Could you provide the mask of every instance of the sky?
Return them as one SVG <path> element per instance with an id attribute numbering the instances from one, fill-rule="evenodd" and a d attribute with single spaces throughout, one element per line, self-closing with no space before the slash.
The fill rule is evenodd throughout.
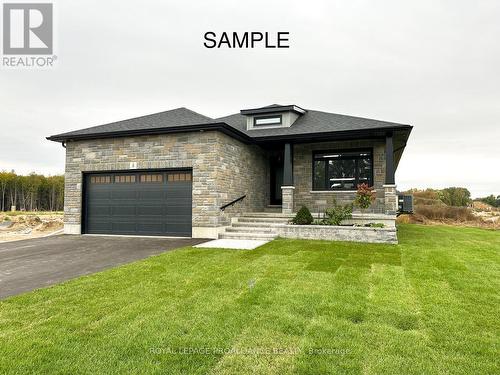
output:
<path id="1" fill-rule="evenodd" d="M 54 1 L 56 67 L 49 69 L 0 69 L 0 170 L 14 170 L 19 173 L 61 174 L 64 170 L 64 150 L 60 144 L 47 141 L 45 136 L 184 106 L 213 118 L 235 113 L 242 109 L 277 103 L 298 105 L 305 108 L 411 124 L 414 128 L 396 174 L 398 189 L 458 186 L 468 187 L 474 197 L 500 193 L 500 1 L 346 1 L 180 1 L 78 1 Z M 203 46 L 203 36 L 206 31 L 221 32 L 267 31 L 273 34 L 282 30 L 290 33 L 290 49 L 208 49 Z"/>

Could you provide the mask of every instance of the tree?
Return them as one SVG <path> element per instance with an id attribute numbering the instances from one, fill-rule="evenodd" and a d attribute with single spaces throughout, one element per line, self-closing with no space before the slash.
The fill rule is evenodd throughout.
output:
<path id="1" fill-rule="evenodd" d="M 442 189 L 439 193 L 440 200 L 446 204 L 450 206 L 467 206 L 471 202 L 470 195 L 471 195 L 468 189 L 460 187 L 451 187 Z"/>
<path id="2" fill-rule="evenodd" d="M 478 200 L 485 203 L 490 205 L 494 207 L 500 207 L 500 195 L 496 197 L 492 194 L 488 196 L 483 198 L 479 198 Z"/>
<path id="3" fill-rule="evenodd" d="M 0 211 L 10 210 L 10 206 L 15 206 L 21 210 L 50 210 L 58 211 L 63 209 L 64 203 L 64 176 L 51 176 L 47 177 L 34 173 L 27 176 L 16 175 L 14 171 L 10 172 L 0 171 Z"/>

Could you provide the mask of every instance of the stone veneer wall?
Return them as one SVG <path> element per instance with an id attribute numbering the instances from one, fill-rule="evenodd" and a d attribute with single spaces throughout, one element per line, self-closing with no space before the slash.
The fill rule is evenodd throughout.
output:
<path id="1" fill-rule="evenodd" d="M 275 227 L 280 237 L 296 239 L 307 239 L 322 240 L 345 241 L 364 242 L 373 243 L 383 243 L 396 244 L 398 243 L 396 227 L 388 228 L 372 228 L 364 227 L 342 226 L 308 225 L 284 225 Z"/>
<path id="2" fill-rule="evenodd" d="M 268 173 L 269 165 L 267 154 L 260 147 L 253 145 L 246 145 L 238 141 L 231 137 L 221 133 L 218 156 L 220 167 L 218 168 L 217 179 L 219 194 L 219 207 L 232 201 L 246 194 L 245 199 L 226 209 L 220 218 L 219 225 L 230 225 L 230 218 L 245 212 L 251 212 L 262 211 L 269 200 L 269 190 Z"/>
<path id="3" fill-rule="evenodd" d="M 376 190 L 377 199 L 373 206 L 373 212 L 384 213 L 384 190 L 383 185 L 385 181 L 385 141 L 361 140 L 356 141 L 343 141 L 299 144 L 294 145 L 293 156 L 293 166 L 295 191 L 294 200 L 295 212 L 304 204 L 313 212 L 327 204 L 331 204 L 332 197 L 336 199 L 338 203 L 343 204 L 352 202 L 355 196 L 355 191 L 351 192 L 338 191 L 336 192 L 312 192 L 312 155 L 314 151 L 346 150 L 360 148 L 373 148 L 373 162 L 374 186 Z"/>
<path id="4" fill-rule="evenodd" d="M 266 168 L 263 153 L 254 152 L 255 146 L 246 145 L 217 131 L 208 131 L 165 135 L 156 135 L 114 138 L 68 142 L 66 150 L 65 196 L 65 233 L 80 233 L 81 223 L 82 183 L 82 172 L 113 170 L 131 170 L 131 163 L 136 163 L 136 169 L 166 168 L 193 168 L 193 236 L 202 237 L 207 236 L 216 237 L 216 233 L 213 229 L 229 223 L 228 214 L 222 214 L 219 207 L 230 200 L 237 198 L 240 193 L 249 195 L 241 207 L 233 208 L 235 212 L 242 209 L 253 210 L 261 210 L 266 202 L 263 196 L 265 190 L 259 192 L 266 178 Z M 195 233 L 197 228 L 208 228 L 208 230 Z"/>

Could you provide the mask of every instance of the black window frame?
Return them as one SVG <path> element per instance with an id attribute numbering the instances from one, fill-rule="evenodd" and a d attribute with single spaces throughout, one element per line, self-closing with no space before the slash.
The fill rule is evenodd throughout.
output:
<path id="1" fill-rule="evenodd" d="M 365 152 L 369 152 L 371 161 L 370 165 L 371 171 L 369 178 L 370 179 L 369 184 L 370 186 L 374 186 L 374 157 L 373 148 L 358 148 L 354 149 L 325 150 L 313 151 L 312 158 L 312 191 L 350 191 L 357 190 L 357 186 L 359 183 L 359 169 L 358 162 L 361 157 L 353 158 L 356 160 L 356 164 L 355 171 L 356 169 L 355 182 L 355 188 L 331 188 L 328 179 L 328 167 L 329 165 L 328 160 L 339 160 L 339 158 L 316 158 L 317 154 L 334 153 L 339 154 L 351 152 L 357 152 L 361 153 Z M 315 162 L 318 160 L 325 160 L 324 182 L 325 188 L 319 188 L 315 186 Z"/>
<path id="2" fill-rule="evenodd" d="M 282 125 L 282 114 L 277 114 L 279 115 L 274 115 L 258 116 L 254 116 L 253 121 L 254 119 L 253 123 L 254 127 L 276 126 Z M 257 120 L 269 119 L 273 119 L 275 118 L 279 118 L 279 122 L 278 123 L 266 124 L 257 124 Z"/>

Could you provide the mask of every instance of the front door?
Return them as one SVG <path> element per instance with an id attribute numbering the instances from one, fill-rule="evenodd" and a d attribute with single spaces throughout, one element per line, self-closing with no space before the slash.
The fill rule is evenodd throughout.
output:
<path id="1" fill-rule="evenodd" d="M 282 192 L 281 188 L 283 181 L 283 152 L 278 152 L 270 154 L 270 205 L 282 205 Z"/>

